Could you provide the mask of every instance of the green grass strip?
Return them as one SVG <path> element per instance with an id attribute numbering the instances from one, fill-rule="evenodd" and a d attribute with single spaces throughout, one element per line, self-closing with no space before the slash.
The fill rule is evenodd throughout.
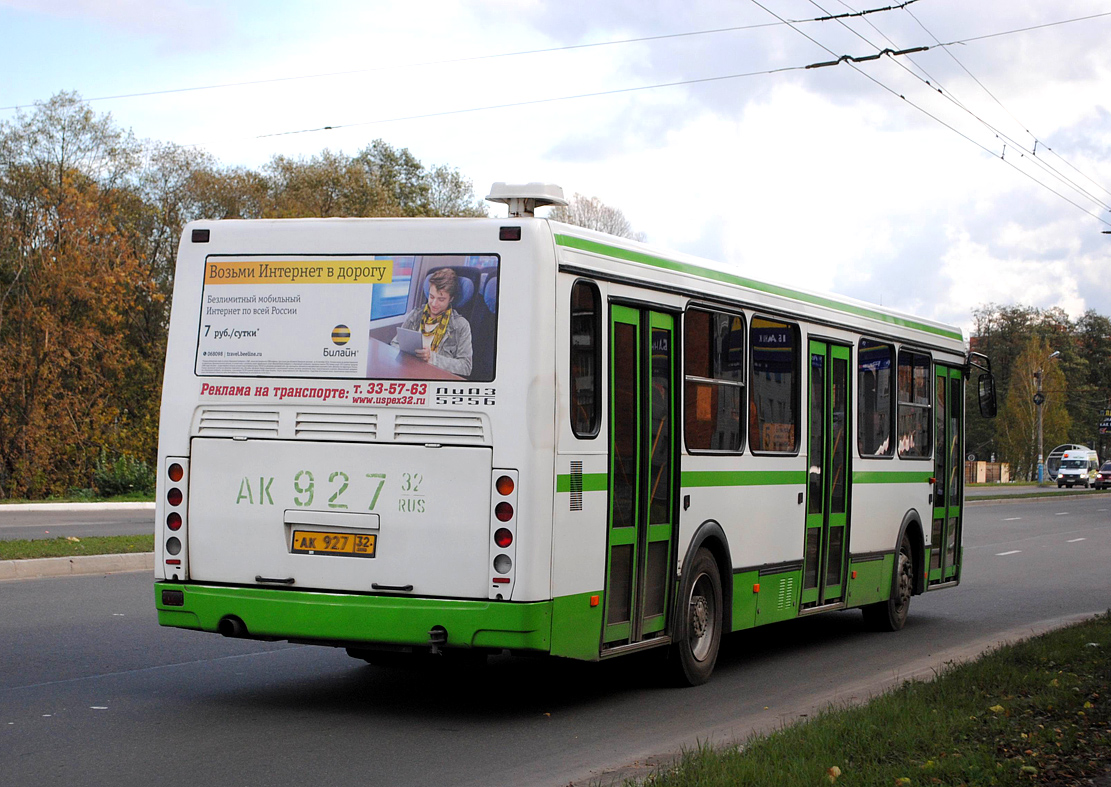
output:
<path id="1" fill-rule="evenodd" d="M 961 331 L 931 325 L 911 319 L 904 318 L 865 307 L 841 302 L 829 297 L 799 291 L 785 287 L 766 283 L 734 274 L 636 251 L 613 246 L 582 238 L 555 233 L 555 242 L 559 245 L 623 260 L 696 276 L 839 311 L 846 313 L 912 329 L 959 341 L 964 340 Z"/>
<path id="2" fill-rule="evenodd" d="M 154 493 L 132 492 L 126 494 L 109 497 L 104 497 L 93 495 L 75 495 L 37 499 L 27 499 L 17 498 L 0 500 L 0 506 L 34 503 L 79 503 L 102 502 L 154 502 Z"/>
<path id="3" fill-rule="evenodd" d="M 842 787 L 911 787 L 919 785 L 965 785 L 969 787 L 1041 784 L 1062 785 L 1102 783 L 1111 776 L 1111 611 L 1086 623 L 1054 631 L 1019 644 L 997 648 L 975 662 L 945 668 L 933 681 L 910 681 L 860 707 L 832 708 L 813 719 L 721 752 L 706 748 L 686 753 L 677 764 L 661 770 L 643 782 L 658 787 L 720 787 L 731 785 Z"/>
<path id="4" fill-rule="evenodd" d="M 974 501 L 993 500 L 1017 500 L 1041 498 L 1056 498 L 1078 496 L 1092 494 L 1097 494 L 1097 491 L 1081 490 L 1048 491 L 1010 494 L 984 495 L 968 495 L 964 498 L 966 502 Z"/>
<path id="5" fill-rule="evenodd" d="M 154 552 L 154 534 L 139 535 L 112 536 L 80 538 L 74 537 L 60 537 L 49 539 L 21 540 L 0 540 L 0 560 L 31 559 L 53 557 L 67 557 L 91 555 L 136 553 Z"/>

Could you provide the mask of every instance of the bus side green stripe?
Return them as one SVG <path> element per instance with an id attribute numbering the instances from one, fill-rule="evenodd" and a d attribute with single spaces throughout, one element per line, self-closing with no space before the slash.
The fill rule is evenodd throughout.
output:
<path id="1" fill-rule="evenodd" d="M 682 474 L 682 487 L 716 487 L 794 485 L 806 483 L 806 471 L 686 471 Z M 853 483 L 866 484 L 926 483 L 932 476 L 929 472 L 922 471 L 900 472 L 870 471 L 855 471 L 853 475 Z M 604 473 L 583 474 L 583 492 L 607 491 L 608 487 L 608 475 Z M 571 474 L 558 474 L 556 493 L 569 493 L 571 489 Z"/>
<path id="2" fill-rule="evenodd" d="M 738 275 L 672 260 L 632 250 L 624 249 L 569 235 L 555 234 L 554 238 L 558 245 L 687 274 L 695 275 L 713 280 L 836 310 L 843 312 L 929 333 L 963 342 L 963 336 L 960 332 L 938 327 L 880 312 L 864 307 L 840 302 L 827 297 L 797 291 L 786 287 L 765 283 Z"/>
<path id="3" fill-rule="evenodd" d="M 583 474 L 582 479 L 583 485 L 582 492 L 605 491 L 608 489 L 608 473 L 591 473 L 589 474 Z M 557 493 L 569 493 L 571 489 L 570 474 L 557 474 Z"/>
<path id="4" fill-rule="evenodd" d="M 863 484 L 891 484 L 914 483 L 927 483 L 932 476 L 930 472 L 917 471 L 913 472 L 857 471 L 853 471 L 853 482 Z"/>
<path id="5" fill-rule="evenodd" d="M 683 471 L 682 476 L 682 487 L 720 487 L 798 485 L 806 483 L 806 471 Z"/>

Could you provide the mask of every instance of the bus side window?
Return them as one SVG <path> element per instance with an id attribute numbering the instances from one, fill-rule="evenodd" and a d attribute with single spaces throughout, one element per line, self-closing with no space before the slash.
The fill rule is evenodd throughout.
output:
<path id="1" fill-rule="evenodd" d="M 892 436 L 892 408 L 894 401 L 892 394 L 892 381 L 894 350 L 891 345 L 862 338 L 858 348 L 858 446 L 861 457 L 890 457 L 894 455 Z"/>
<path id="2" fill-rule="evenodd" d="M 799 379 L 800 340 L 797 325 L 755 316 L 751 319 L 751 367 L 749 401 L 749 445 L 753 452 L 791 453 L 798 450 L 800 408 Z"/>
<path id="3" fill-rule="evenodd" d="M 931 457 L 931 429 L 932 411 L 930 397 L 931 392 L 930 357 L 924 354 L 901 350 L 898 354 L 898 453 L 900 457 L 927 458 Z"/>
<path id="4" fill-rule="evenodd" d="M 570 417 L 572 430 L 575 436 L 581 439 L 590 439 L 598 436 L 601 411 L 601 301 L 597 286 L 591 282 L 581 279 L 572 286 L 571 297 L 570 338 Z"/>
<path id="5" fill-rule="evenodd" d="M 743 429 L 746 420 L 741 417 L 744 404 L 744 321 L 742 315 L 691 308 L 686 312 L 684 329 L 685 399 L 685 431 L 687 448 L 691 451 L 741 452 L 744 441 Z"/>

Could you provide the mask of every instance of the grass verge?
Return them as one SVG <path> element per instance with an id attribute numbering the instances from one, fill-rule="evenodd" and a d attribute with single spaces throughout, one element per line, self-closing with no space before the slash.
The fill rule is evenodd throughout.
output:
<path id="1" fill-rule="evenodd" d="M 59 537 L 51 539 L 19 540 L 0 540 L 0 560 L 27 559 L 54 557 L 68 557 L 90 555 L 154 552 L 154 535 L 139 535 L 113 536 L 78 538 L 74 537 Z"/>
<path id="2" fill-rule="evenodd" d="M 947 667 L 932 682 L 912 681 L 861 706 L 828 710 L 813 719 L 726 751 L 701 750 L 686 753 L 674 767 L 657 772 L 642 783 L 654 787 L 713 787 L 728 785 L 812 785 L 826 787 L 949 785 L 983 786 L 1111 784 L 1111 611 L 1092 620 L 992 651 L 975 662 Z"/>
<path id="3" fill-rule="evenodd" d="M 965 503 L 989 500 L 1018 500 L 1036 498 L 1046 498 L 1050 497 L 1057 498 L 1073 496 L 1102 494 L 1103 490 L 1090 490 L 1082 489 L 1057 491 L 1048 489 L 1044 491 L 1035 491 L 1018 493 L 993 495 L 989 494 L 981 495 L 970 495 L 965 497 Z"/>
<path id="4" fill-rule="evenodd" d="M 0 506 L 12 504 L 43 503 L 78 503 L 101 502 L 154 502 L 154 495 L 149 493 L 133 492 L 129 493 L 107 497 L 92 494 L 80 494 L 40 499 L 0 499 Z"/>

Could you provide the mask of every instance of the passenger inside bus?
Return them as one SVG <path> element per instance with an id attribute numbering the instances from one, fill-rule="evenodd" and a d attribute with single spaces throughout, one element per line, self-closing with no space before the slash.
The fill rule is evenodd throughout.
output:
<path id="1" fill-rule="evenodd" d="M 473 295 L 473 283 L 467 279 L 461 279 L 452 268 L 443 267 L 433 271 L 425 280 L 426 304 L 411 310 L 399 328 L 403 330 L 420 332 L 422 341 L 421 346 L 413 353 L 416 357 L 446 371 L 462 376 L 470 375 L 472 368 L 472 340 L 470 323 L 458 312 L 456 307 L 465 305 Z M 399 348 L 399 338 L 395 336 L 392 345 Z"/>

